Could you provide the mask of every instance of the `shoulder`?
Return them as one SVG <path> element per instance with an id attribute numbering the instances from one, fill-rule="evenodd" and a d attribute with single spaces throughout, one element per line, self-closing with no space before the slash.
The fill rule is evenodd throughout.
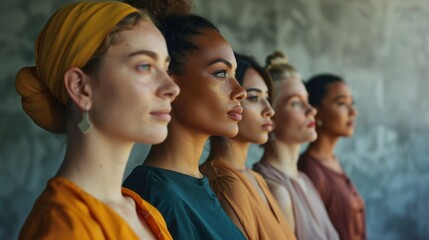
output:
<path id="1" fill-rule="evenodd" d="M 142 198 L 146 199 L 153 194 L 161 194 L 165 193 L 167 194 L 175 188 L 171 185 L 174 183 L 162 170 L 157 168 L 148 166 L 137 166 L 124 181 L 123 186 L 139 194 Z"/>
<path id="2" fill-rule="evenodd" d="M 232 175 L 226 175 L 222 176 L 218 176 L 210 180 L 210 185 L 213 191 L 217 196 L 222 195 L 226 198 L 233 201 L 236 200 L 242 200 L 246 197 L 247 193 L 247 189 L 245 185 L 241 179 L 236 176 Z"/>
<path id="3" fill-rule="evenodd" d="M 298 165 L 299 170 L 306 174 L 313 182 L 317 180 L 321 180 L 325 178 L 325 174 L 320 163 L 315 162 L 319 160 L 315 159 L 314 160 L 311 156 L 305 155 L 301 155 L 299 160 Z"/>
<path id="4" fill-rule="evenodd" d="M 289 192 L 286 187 L 279 183 L 275 181 L 267 179 L 266 182 L 270 190 L 276 198 L 280 196 L 284 196 L 289 198 L 290 196 Z"/>
<path id="5" fill-rule="evenodd" d="M 211 187 L 215 193 L 222 192 L 228 192 L 231 194 L 236 191 L 241 191 L 244 187 L 239 175 L 236 171 L 224 166 L 216 161 L 212 161 L 210 164 L 206 164 L 201 167 L 201 171 L 207 178 L 209 182 Z"/>
<path id="6" fill-rule="evenodd" d="M 97 236 L 96 227 L 92 226 L 94 223 L 90 221 L 91 218 L 70 206 L 60 204 L 53 202 L 48 203 L 36 203 L 36 204 L 28 217 L 20 233 L 20 239 L 77 239 L 75 238 L 84 239 L 89 239 L 95 237 L 102 237 L 102 235 Z M 88 232 L 92 229 L 93 232 Z"/>

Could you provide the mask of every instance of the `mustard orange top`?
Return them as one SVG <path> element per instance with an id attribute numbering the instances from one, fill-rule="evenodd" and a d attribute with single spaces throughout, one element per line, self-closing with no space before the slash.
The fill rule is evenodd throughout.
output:
<path id="1" fill-rule="evenodd" d="M 256 181 L 262 190 L 268 203 L 268 207 L 261 198 L 260 195 L 245 175 L 225 161 L 219 160 L 211 160 L 211 162 L 203 165 L 201 168 L 202 173 L 209 179 L 211 187 L 218 197 L 221 195 L 228 203 L 235 213 L 243 228 L 248 239 L 282 239 L 295 240 L 296 238 L 293 232 L 276 201 L 269 189 L 264 179 L 256 172 L 250 170 Z"/>
<path id="2" fill-rule="evenodd" d="M 89 194 L 85 192 L 79 187 L 65 178 L 61 177 L 55 177 L 49 181 L 47 186 L 41 195 L 37 200 L 20 233 L 20 239 L 128 239 L 139 239 L 138 237 L 121 216 L 105 204 Z M 159 239 L 173 239 L 169 233 L 165 222 L 159 211 L 142 199 L 134 192 L 126 188 L 122 188 L 122 194 L 132 198 L 135 202 L 138 213 L 141 218 L 145 220 L 153 234 Z"/>

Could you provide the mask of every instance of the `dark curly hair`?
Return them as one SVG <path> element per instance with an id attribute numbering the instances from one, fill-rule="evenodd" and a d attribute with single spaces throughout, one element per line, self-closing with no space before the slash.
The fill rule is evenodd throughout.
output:
<path id="1" fill-rule="evenodd" d="M 210 22 L 206 19 L 200 16 L 191 13 L 191 2 L 187 0 L 135 0 L 126 0 L 125 2 L 137 8 L 143 9 L 149 13 L 157 26 L 163 34 L 166 40 L 167 46 L 171 59 L 169 67 L 169 73 L 178 75 L 182 73 L 183 66 L 189 53 L 193 52 L 198 48 L 194 43 L 194 36 L 202 34 L 202 30 L 207 29 L 213 29 L 219 32 L 219 30 Z"/>

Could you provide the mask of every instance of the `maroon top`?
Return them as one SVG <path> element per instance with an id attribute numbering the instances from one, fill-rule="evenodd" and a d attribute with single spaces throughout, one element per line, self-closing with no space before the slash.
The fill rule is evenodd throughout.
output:
<path id="1" fill-rule="evenodd" d="M 303 154 L 300 158 L 298 164 L 298 168 L 309 176 L 318 191 L 327 210 L 329 216 L 334 226 L 339 234 L 341 240 L 356 240 L 367 239 L 365 227 L 365 206 L 364 201 L 357 191 L 350 179 L 343 173 L 338 173 L 325 166 L 317 159 L 307 154 Z"/>

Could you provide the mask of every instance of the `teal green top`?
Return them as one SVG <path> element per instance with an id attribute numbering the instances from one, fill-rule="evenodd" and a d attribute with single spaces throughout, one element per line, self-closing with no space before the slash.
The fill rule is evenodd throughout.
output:
<path id="1" fill-rule="evenodd" d="M 159 168 L 147 166 L 137 166 L 125 180 L 124 186 L 138 193 L 144 199 L 149 202 L 159 210 L 167 223 L 168 229 L 174 239 L 182 240 L 189 240 L 194 239 L 199 240 L 218 239 L 246 239 L 245 237 L 224 211 L 217 198 L 212 190 L 206 177 L 201 178 L 197 178 L 177 172 Z"/>

